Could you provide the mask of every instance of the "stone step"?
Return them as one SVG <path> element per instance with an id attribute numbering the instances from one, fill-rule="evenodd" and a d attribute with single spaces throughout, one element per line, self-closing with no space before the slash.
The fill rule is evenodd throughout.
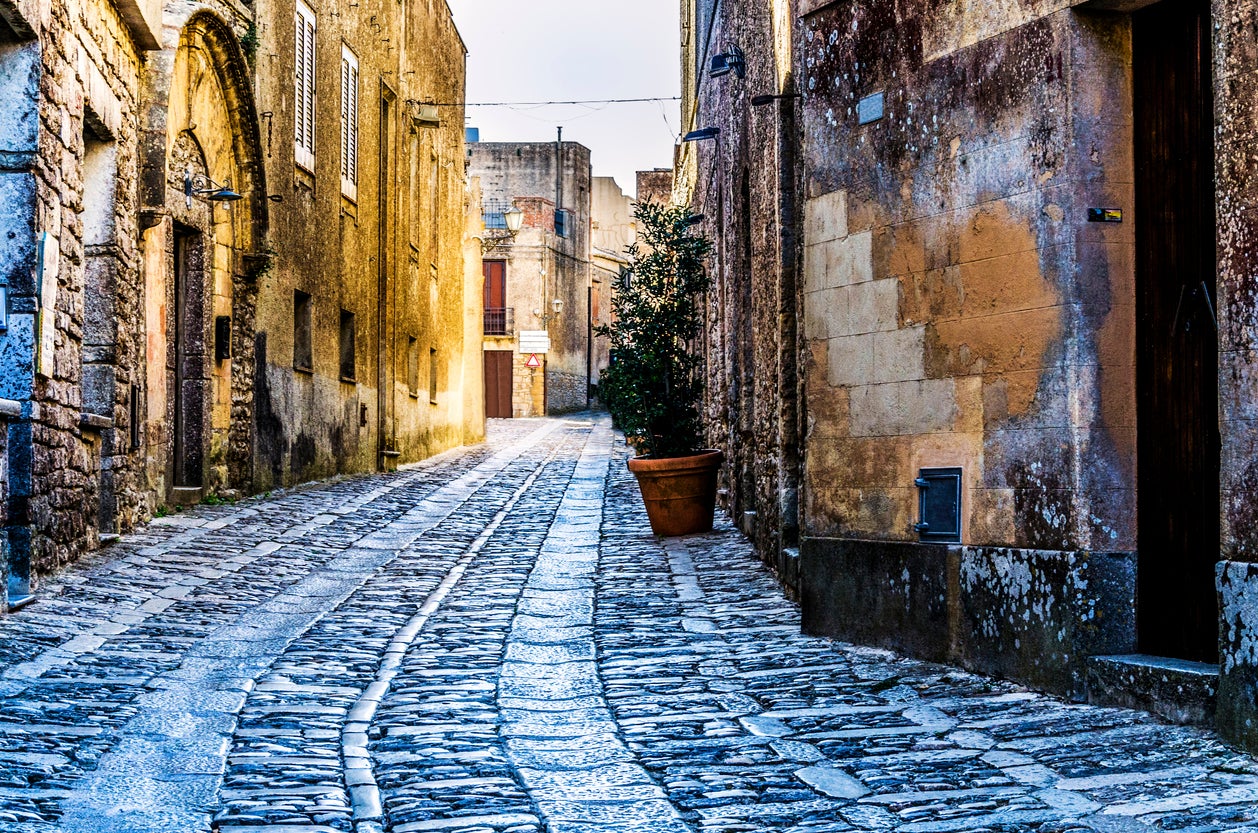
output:
<path id="1" fill-rule="evenodd" d="M 1214 726 L 1218 672 L 1218 665 L 1177 659 L 1138 654 L 1089 657 L 1087 663 L 1088 673 L 1087 690 L 1089 704 L 1119 706 L 1147 711 L 1173 723 L 1188 725 Z"/>
<path id="2" fill-rule="evenodd" d="M 203 499 L 205 492 L 203 487 L 173 487 L 170 491 L 169 497 L 171 504 L 179 506 L 189 506 L 198 504 Z"/>

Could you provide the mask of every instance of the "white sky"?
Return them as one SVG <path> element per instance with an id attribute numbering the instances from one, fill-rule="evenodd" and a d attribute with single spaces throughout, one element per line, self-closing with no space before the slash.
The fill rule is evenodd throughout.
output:
<path id="1" fill-rule="evenodd" d="M 679 95 L 679 1 L 670 0 L 448 0 L 468 50 L 468 102 L 503 102 L 668 97 Z M 633 196 L 635 171 L 671 166 L 679 118 L 679 102 L 528 108 L 468 107 L 468 126 L 480 128 L 481 141 L 554 141 L 557 126 L 564 126 L 563 140 L 579 142 L 591 149 L 594 176 L 613 176 L 624 192 Z"/>

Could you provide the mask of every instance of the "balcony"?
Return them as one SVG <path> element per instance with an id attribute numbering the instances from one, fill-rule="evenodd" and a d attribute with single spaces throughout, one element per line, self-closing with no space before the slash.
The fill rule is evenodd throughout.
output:
<path id="1" fill-rule="evenodd" d="M 514 334 L 514 321 L 513 308 L 495 308 L 487 307 L 484 311 L 484 336 L 509 336 Z"/>

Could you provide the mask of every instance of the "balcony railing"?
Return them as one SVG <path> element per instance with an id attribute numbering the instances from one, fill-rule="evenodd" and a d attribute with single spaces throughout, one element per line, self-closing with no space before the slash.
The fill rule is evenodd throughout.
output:
<path id="1" fill-rule="evenodd" d="M 494 308 L 486 307 L 484 315 L 484 335 L 514 335 L 514 323 L 513 308 Z"/>

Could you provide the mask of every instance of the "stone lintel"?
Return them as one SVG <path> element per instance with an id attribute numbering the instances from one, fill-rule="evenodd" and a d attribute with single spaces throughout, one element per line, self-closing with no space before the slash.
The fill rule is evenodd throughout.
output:
<path id="1" fill-rule="evenodd" d="M 161 49 L 160 36 L 162 29 L 162 12 L 160 0 L 113 0 L 126 23 L 136 43 L 137 48 L 143 51 L 154 51 Z"/>

